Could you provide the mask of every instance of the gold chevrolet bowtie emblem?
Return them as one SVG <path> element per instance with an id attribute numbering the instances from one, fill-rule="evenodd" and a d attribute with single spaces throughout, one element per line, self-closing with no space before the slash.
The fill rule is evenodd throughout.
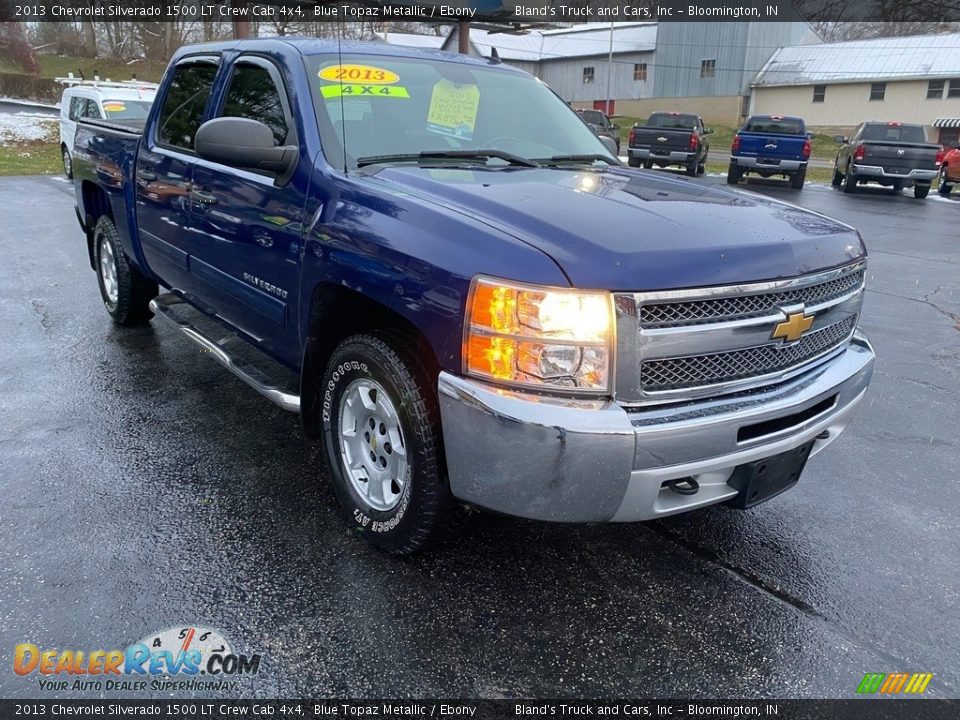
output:
<path id="1" fill-rule="evenodd" d="M 788 342 L 792 342 L 798 340 L 812 325 L 814 321 L 814 317 L 805 315 L 803 311 L 788 315 L 786 320 L 781 322 L 776 325 L 772 335 L 772 339 L 781 339 Z"/>

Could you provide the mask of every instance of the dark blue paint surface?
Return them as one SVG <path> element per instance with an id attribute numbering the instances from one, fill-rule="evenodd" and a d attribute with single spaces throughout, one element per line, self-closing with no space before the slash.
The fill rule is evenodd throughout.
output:
<path id="1" fill-rule="evenodd" d="M 77 137 L 76 184 L 80 212 L 90 214 L 91 189 L 105 194 L 129 256 L 162 284 L 200 302 L 287 364 L 298 367 L 309 327 L 311 300 L 323 284 L 349 287 L 401 315 L 425 334 L 442 368 L 459 372 L 463 315 L 471 277 L 481 274 L 534 283 L 614 290 L 655 290 L 778 279 L 845 264 L 866 254 L 858 233 L 848 226 L 794 206 L 747 193 L 711 188 L 687 180 L 623 168 L 515 168 L 441 169 L 406 165 L 348 174 L 327 164 L 322 150 L 305 56 L 337 52 L 336 42 L 270 39 L 186 47 L 177 52 L 170 67 L 189 55 L 219 55 L 220 67 L 204 118 L 216 117 L 233 63 L 244 52 L 273 61 L 282 76 L 293 112 L 300 164 L 286 185 L 155 146 L 157 100 L 141 141 L 132 135 L 82 125 Z M 489 65 L 488 61 L 437 52 L 363 43 L 343 43 L 342 52 L 441 59 L 445 61 Z M 191 189 L 216 196 L 217 203 L 207 207 L 191 198 Z"/>

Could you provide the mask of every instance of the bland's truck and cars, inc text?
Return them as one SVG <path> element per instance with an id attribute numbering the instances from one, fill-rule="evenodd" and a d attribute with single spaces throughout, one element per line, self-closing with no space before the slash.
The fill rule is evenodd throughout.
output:
<path id="1" fill-rule="evenodd" d="M 171 60 L 148 119 L 128 125 L 85 119 L 78 126 L 73 164 L 77 211 L 106 309 L 120 325 L 168 319 L 239 377 L 286 409 L 299 412 L 305 434 L 323 440 L 335 492 L 349 519 L 373 545 L 397 553 L 415 551 L 437 537 L 456 502 L 546 521 L 591 522 L 648 520 L 723 502 L 747 509 L 796 484 L 807 460 L 835 440 L 866 393 L 875 355 L 858 327 L 865 277 L 866 250 L 856 230 L 827 217 L 756 195 L 625 167 L 571 109 L 537 79 L 493 60 L 387 46 L 278 38 L 183 47 Z"/>

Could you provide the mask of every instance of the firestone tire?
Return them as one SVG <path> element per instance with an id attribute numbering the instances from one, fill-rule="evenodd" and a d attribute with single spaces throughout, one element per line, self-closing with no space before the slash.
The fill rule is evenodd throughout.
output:
<path id="1" fill-rule="evenodd" d="M 129 263 L 122 249 L 115 225 L 110 217 L 102 216 L 95 226 L 93 236 L 93 248 L 99 286 L 102 300 L 107 311 L 117 325 L 130 326 L 147 323 L 153 316 L 148 303 L 159 293 L 157 284 L 147 278 L 136 268 Z"/>
<path id="2" fill-rule="evenodd" d="M 417 552 L 436 542 L 445 532 L 453 514 L 453 503 L 446 476 L 438 401 L 436 395 L 436 372 L 430 370 L 416 349 L 416 339 L 397 332 L 379 332 L 349 337 L 340 344 L 331 357 L 322 377 L 321 429 L 334 491 L 349 525 L 371 545 L 390 554 L 403 555 Z"/>

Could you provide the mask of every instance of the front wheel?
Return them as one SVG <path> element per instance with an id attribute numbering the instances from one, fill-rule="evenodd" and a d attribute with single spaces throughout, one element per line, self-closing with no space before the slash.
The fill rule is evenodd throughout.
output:
<path id="1" fill-rule="evenodd" d="M 408 554 L 424 548 L 437 539 L 450 518 L 452 505 L 444 465 L 435 371 L 431 371 L 416 350 L 417 342 L 406 334 L 385 332 L 352 336 L 341 343 L 332 356 L 322 378 L 322 425 L 324 441 L 335 494 L 351 526 L 375 547 L 394 554 Z"/>
<path id="2" fill-rule="evenodd" d="M 841 185 L 843 180 L 843 176 L 840 172 L 837 163 L 835 162 L 832 179 L 831 182 L 831 186 L 839 188 Z"/>
<path id="3" fill-rule="evenodd" d="M 914 184 L 914 197 L 917 199 L 922 199 L 926 198 L 929 193 L 931 186 L 928 182 L 924 184 Z"/>
<path id="4" fill-rule="evenodd" d="M 66 146 L 62 146 L 62 158 L 65 176 L 69 179 L 73 179 L 72 157 Z"/>
<path id="5" fill-rule="evenodd" d="M 948 180 L 947 171 L 947 166 L 943 165 L 940 172 L 938 189 L 938 193 L 942 196 L 949 197 L 952 188 Z"/>
<path id="6" fill-rule="evenodd" d="M 93 246 L 99 286 L 105 308 L 117 324 L 127 326 L 147 323 L 154 316 L 148 304 L 158 293 L 158 285 L 146 277 L 135 267 L 130 264 L 123 252 L 115 225 L 109 216 L 101 216 L 94 229 Z"/>
<path id="7" fill-rule="evenodd" d="M 705 174 L 705 167 L 707 163 L 707 154 L 705 154 L 698 164 L 697 173 L 699 175 Z"/>

